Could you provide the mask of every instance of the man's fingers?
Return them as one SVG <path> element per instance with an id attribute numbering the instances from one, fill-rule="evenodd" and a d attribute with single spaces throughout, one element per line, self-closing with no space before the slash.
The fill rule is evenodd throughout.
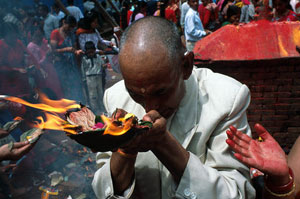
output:
<path id="1" fill-rule="evenodd" d="M 161 119 L 161 115 L 156 111 L 154 110 L 152 110 L 147 113 L 146 114 L 143 118 L 144 121 L 155 122 L 155 120 L 159 119 L 160 117 Z"/>
<path id="2" fill-rule="evenodd" d="M 258 123 L 256 123 L 254 127 L 255 130 L 258 136 L 260 136 L 263 140 L 270 139 L 270 138 L 273 139 L 271 135 L 269 133 L 263 126 Z"/>
<path id="3" fill-rule="evenodd" d="M 29 142 L 30 141 L 24 141 L 22 142 L 16 142 L 13 144 L 13 148 L 16 148 L 14 149 L 19 148 L 20 148 L 24 146 L 29 145 L 30 147 Z"/>

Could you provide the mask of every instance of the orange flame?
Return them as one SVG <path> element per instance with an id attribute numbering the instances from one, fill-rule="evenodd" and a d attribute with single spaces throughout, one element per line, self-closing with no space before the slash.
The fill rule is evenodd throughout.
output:
<path id="1" fill-rule="evenodd" d="M 47 113 L 45 113 L 46 118 L 46 122 L 40 115 L 37 119 L 41 121 L 40 123 L 36 122 L 35 125 L 36 128 L 54 130 L 58 130 L 67 132 L 73 134 L 77 134 L 77 132 L 71 128 L 75 128 L 78 127 L 67 123 L 66 122 L 66 121 L 62 119 L 58 116 L 53 114 Z"/>
<path id="2" fill-rule="evenodd" d="M 14 120 L 23 120 L 23 118 L 18 116 L 13 119 Z"/>
<path id="3" fill-rule="evenodd" d="M 36 109 L 43 110 L 45 114 L 45 119 L 41 116 L 37 117 L 37 121 L 34 122 L 34 127 L 41 129 L 58 130 L 67 132 L 71 134 L 77 134 L 76 130 L 77 126 L 70 124 L 63 119 L 57 114 L 62 113 L 66 113 L 69 109 L 80 108 L 80 105 L 75 102 L 76 101 L 66 99 L 56 100 L 52 100 L 47 98 L 45 94 L 40 94 L 40 98 L 41 104 L 33 104 L 26 101 L 22 99 L 15 97 L 7 97 L 6 100 L 16 102 Z M 119 121 L 123 124 L 118 126 L 109 118 L 101 115 L 102 120 L 103 120 L 107 127 L 104 132 L 103 135 L 107 134 L 115 136 L 119 136 L 125 134 L 133 126 L 133 122 L 135 117 L 133 114 L 128 114 L 123 118 L 119 118 Z M 14 119 L 20 119 L 19 117 Z"/>
<path id="4" fill-rule="evenodd" d="M 107 134 L 115 136 L 119 136 L 124 134 L 125 133 L 133 126 L 133 122 L 134 116 L 133 116 L 129 118 L 124 122 L 123 121 L 123 125 L 119 126 L 115 125 L 111 120 L 112 119 L 105 117 L 107 116 L 101 115 L 101 117 L 103 121 L 107 126 L 103 134 L 103 135 Z"/>
<path id="5" fill-rule="evenodd" d="M 66 99 L 56 100 L 52 100 L 47 98 L 45 94 L 40 94 L 41 104 L 33 104 L 26 101 L 22 99 L 15 97 L 8 97 L 5 99 L 11 101 L 15 102 L 34 108 L 45 111 L 45 114 L 46 118 L 44 122 L 44 118 L 40 116 L 35 119 L 39 120 L 34 122 L 34 127 L 42 129 L 56 130 L 63 131 L 73 134 L 77 134 L 78 133 L 74 130 L 77 126 L 69 124 L 63 119 L 58 116 L 57 113 L 66 113 L 69 109 L 80 108 L 80 105 L 75 102 L 76 101 Z M 16 117 L 15 120 L 20 118 Z"/>
<path id="6" fill-rule="evenodd" d="M 66 99 L 56 100 L 57 101 L 48 99 L 45 95 L 41 94 L 40 93 L 41 101 L 47 103 L 45 104 L 33 104 L 26 101 L 22 99 L 15 97 L 9 97 L 5 98 L 5 99 L 10 101 L 19 103 L 30 107 L 46 111 L 50 112 L 61 113 L 65 113 L 67 110 L 76 108 L 80 108 L 80 105 L 78 104 L 74 101 Z"/>

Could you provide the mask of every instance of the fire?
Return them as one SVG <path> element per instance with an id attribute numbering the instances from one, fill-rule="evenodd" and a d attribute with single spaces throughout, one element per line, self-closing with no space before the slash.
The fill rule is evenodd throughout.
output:
<path id="1" fill-rule="evenodd" d="M 23 120 L 23 118 L 18 116 L 13 119 L 14 120 L 16 121 L 17 120 Z"/>
<path id="2" fill-rule="evenodd" d="M 22 99 L 15 97 L 10 97 L 12 96 L 5 98 L 5 99 L 10 101 L 19 103 L 30 107 L 46 111 L 50 112 L 61 113 L 65 113 L 67 110 L 76 108 L 80 108 L 80 105 L 78 104 L 74 101 L 66 99 L 56 100 L 51 100 L 47 98 L 44 94 L 40 94 L 41 102 L 43 102 L 46 104 L 33 104 L 26 101 Z"/>
<path id="3" fill-rule="evenodd" d="M 18 103 L 34 108 L 44 111 L 45 117 L 38 116 L 34 122 L 34 128 L 44 129 L 64 131 L 73 134 L 77 134 L 77 130 L 78 126 L 70 124 L 66 121 L 60 117 L 60 115 L 66 113 L 69 109 L 80 108 L 80 105 L 75 102 L 76 101 L 66 99 L 56 100 L 52 100 L 47 98 L 45 94 L 40 94 L 40 104 L 33 104 L 26 101 L 22 99 L 15 97 L 8 97 L 4 99 Z M 107 126 L 103 134 L 103 135 L 107 134 L 115 136 L 119 136 L 125 134 L 133 126 L 133 122 L 135 117 L 133 114 L 128 114 L 124 117 L 117 120 L 123 124 L 121 125 L 117 125 L 109 118 L 101 115 L 102 120 Z M 15 121 L 23 118 L 17 117 L 16 116 Z"/>
<path id="4" fill-rule="evenodd" d="M 106 125 L 107 126 L 103 134 L 103 135 L 107 134 L 115 136 L 119 136 L 124 134 L 125 133 L 132 127 L 134 118 L 134 115 L 129 116 L 131 117 L 126 117 L 126 116 L 123 118 L 128 118 L 128 119 L 124 121 L 124 119 L 119 119 L 120 121 L 123 120 L 123 124 L 122 126 L 118 126 L 113 123 L 110 118 L 105 117 L 107 116 L 101 115 L 101 117 L 103 121 Z"/>
<path id="5" fill-rule="evenodd" d="M 41 104 L 33 104 L 26 101 L 22 99 L 15 97 L 9 97 L 5 98 L 6 100 L 19 103 L 27 106 L 41 110 L 43 110 L 45 114 L 45 119 L 41 116 L 39 116 L 35 119 L 39 120 L 34 122 L 34 127 L 36 128 L 54 130 L 64 131 L 73 134 L 77 134 L 76 130 L 74 129 L 78 127 L 77 126 L 69 124 L 57 114 L 60 113 L 66 113 L 69 109 L 80 108 L 80 105 L 75 102 L 76 101 L 66 99 L 56 100 L 52 100 L 47 98 L 45 94 L 40 94 L 40 98 Z M 14 120 L 22 119 L 23 118 L 17 117 Z"/>
<path id="6" fill-rule="evenodd" d="M 36 122 L 35 125 L 36 128 L 44 129 L 55 130 L 64 131 L 73 134 L 77 134 L 75 130 L 73 129 L 77 127 L 77 126 L 66 123 L 66 121 L 62 119 L 58 116 L 53 114 L 47 113 L 45 113 L 46 117 L 46 122 L 40 115 L 37 119 L 42 122 Z"/>

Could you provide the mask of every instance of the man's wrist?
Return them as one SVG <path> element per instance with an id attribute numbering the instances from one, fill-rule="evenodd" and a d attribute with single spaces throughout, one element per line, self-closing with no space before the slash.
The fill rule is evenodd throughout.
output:
<path id="1" fill-rule="evenodd" d="M 129 159 L 135 159 L 137 156 L 138 152 L 134 151 L 131 151 L 119 148 L 117 151 L 118 154 L 123 157 Z"/>
<path id="2" fill-rule="evenodd" d="M 170 132 L 166 131 L 165 131 L 155 143 L 155 144 L 152 145 L 151 151 L 155 151 L 158 152 L 162 150 L 165 150 L 167 144 L 169 143 L 170 139 Z"/>

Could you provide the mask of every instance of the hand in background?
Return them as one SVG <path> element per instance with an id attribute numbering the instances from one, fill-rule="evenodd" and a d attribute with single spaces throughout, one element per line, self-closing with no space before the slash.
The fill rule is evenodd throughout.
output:
<path id="1" fill-rule="evenodd" d="M 262 142 L 255 140 L 251 138 L 247 135 L 239 131 L 234 127 L 230 125 L 230 130 L 226 131 L 228 138 L 226 141 L 232 150 L 236 152 L 234 156 L 243 163 L 250 167 L 254 167 L 267 174 L 280 177 L 288 175 L 289 171 L 286 155 L 280 146 L 264 127 L 259 124 L 255 124 L 254 128 L 258 136 L 260 136 L 263 140 Z"/>
<path id="2" fill-rule="evenodd" d="M 9 135 L 9 132 L 5 130 L 1 129 L 0 130 L 0 138 L 3 138 Z M 0 151 L 0 153 L 1 153 L 1 152 Z"/>
<path id="3" fill-rule="evenodd" d="M 19 142 L 13 143 L 13 145 L 11 149 L 9 145 L 10 144 L 6 144 L 0 147 L 0 161 L 5 160 L 17 160 L 21 158 L 24 155 L 29 152 L 33 145 L 32 145 L 27 141 L 23 141 L 25 142 Z"/>
<path id="4" fill-rule="evenodd" d="M 75 50 L 74 53 L 76 56 L 79 56 L 84 54 L 84 51 L 82 50 Z"/>

